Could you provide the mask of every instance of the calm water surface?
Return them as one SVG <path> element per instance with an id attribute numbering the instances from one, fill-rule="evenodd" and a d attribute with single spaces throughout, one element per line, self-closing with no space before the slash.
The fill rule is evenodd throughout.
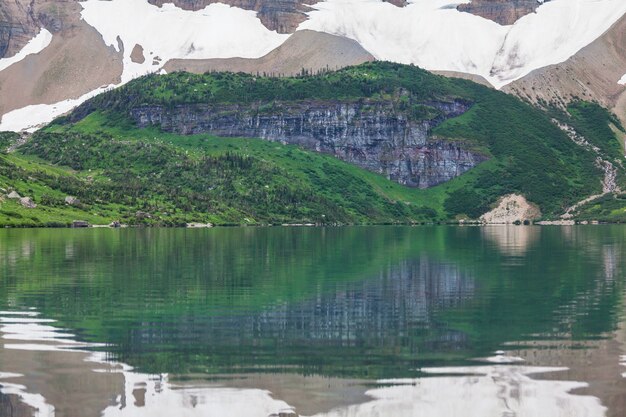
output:
<path id="1" fill-rule="evenodd" d="M 625 298 L 626 226 L 570 226 L 566 227 L 448 227 L 246 228 L 198 230 L 0 230 L 0 417 L 50 416 L 61 417 L 122 416 L 261 417 L 293 411 L 304 417 L 406 417 L 626 416 L 626 337 Z"/>

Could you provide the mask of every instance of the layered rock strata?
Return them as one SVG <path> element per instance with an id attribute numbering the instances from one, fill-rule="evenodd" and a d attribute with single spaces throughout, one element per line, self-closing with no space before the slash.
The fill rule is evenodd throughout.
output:
<path id="1" fill-rule="evenodd" d="M 306 149 L 333 155 L 340 159 L 376 173 L 380 173 L 401 184 L 413 187 L 428 188 L 448 181 L 464 173 L 487 159 L 484 155 L 463 143 L 432 136 L 432 129 L 447 119 L 461 115 L 469 109 L 470 103 L 458 100 L 423 103 L 437 115 L 431 118 L 416 120 L 394 109 L 394 102 L 364 100 L 355 102 L 324 101 L 308 102 L 277 102 L 264 105 L 210 104 L 181 105 L 170 108 L 159 106 L 139 106 L 132 109 L 129 114 L 139 127 L 159 126 L 164 131 L 186 135 L 204 133 L 226 137 L 257 137 L 265 140 L 298 145 Z"/>

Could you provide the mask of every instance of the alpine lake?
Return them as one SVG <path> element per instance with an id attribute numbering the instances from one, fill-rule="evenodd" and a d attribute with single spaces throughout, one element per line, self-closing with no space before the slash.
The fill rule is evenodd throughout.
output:
<path id="1" fill-rule="evenodd" d="M 417 227 L 375 226 L 324 228 L 304 227 L 183 229 L 0 229 L 0 417 L 255 417 L 284 416 L 351 417 L 585 417 L 626 415 L 626 225 L 586 226 L 423 226 Z"/>

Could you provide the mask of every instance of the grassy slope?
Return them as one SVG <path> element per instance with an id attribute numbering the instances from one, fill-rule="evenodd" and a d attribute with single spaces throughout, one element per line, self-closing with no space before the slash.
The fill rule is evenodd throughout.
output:
<path id="1" fill-rule="evenodd" d="M 600 149 L 600 153 L 604 159 L 610 161 L 615 167 L 622 167 L 624 163 L 624 144 L 617 140 L 616 134 L 624 133 L 625 129 L 617 119 L 605 109 L 596 104 L 583 102 L 571 104 L 568 110 L 569 114 L 568 123 L 585 136 L 589 143 Z M 584 205 L 576 214 L 577 219 L 583 220 L 626 223 L 626 193 L 615 195 L 608 195 Z M 622 190 L 626 190 L 626 176 L 620 175 L 617 179 L 617 184 Z"/>
<path id="2" fill-rule="evenodd" d="M 265 182 L 256 186 L 267 188 L 262 184 L 269 185 L 268 194 L 278 194 L 277 187 L 289 187 L 304 190 L 326 202 L 325 211 L 319 211 L 321 207 L 312 207 L 316 212 L 309 217 L 303 217 L 303 211 L 285 212 L 276 206 L 261 207 L 261 199 L 257 197 L 247 209 L 228 217 L 223 214 L 195 217 L 189 216 L 187 221 L 211 221 L 219 223 L 309 221 L 313 222 L 376 223 L 444 220 L 447 216 L 441 207 L 449 192 L 466 186 L 469 180 L 492 164 L 487 163 L 467 175 L 443 185 L 429 190 L 411 189 L 390 181 L 383 177 L 338 160 L 333 157 L 302 150 L 297 147 L 244 138 L 220 138 L 208 135 L 182 136 L 160 132 L 156 129 L 139 129 L 118 123 L 109 127 L 107 118 L 102 113 L 94 113 L 71 127 L 54 125 L 47 131 L 59 136 L 52 136 L 46 141 L 42 135 L 24 148 L 26 152 L 38 154 L 56 163 L 88 167 L 92 169 L 92 174 L 110 178 L 114 172 L 105 172 L 108 164 L 120 169 L 132 169 L 135 178 L 144 175 L 145 161 L 137 159 L 137 149 L 132 150 L 135 157 L 131 165 L 122 167 L 121 160 L 111 160 L 113 152 L 123 156 L 128 154 L 127 150 L 138 144 L 154 144 L 176 154 L 172 159 L 187 160 L 197 160 L 207 156 L 218 158 L 228 154 L 240 155 L 277 170 L 281 175 L 272 175 L 267 172 L 248 172 L 240 180 L 243 186 L 239 191 L 242 197 L 251 186 L 245 182 L 256 175 Z M 91 138 L 89 149 L 95 150 L 96 157 L 74 145 L 64 146 L 62 152 L 58 152 L 59 138 L 72 135 L 89 135 L 76 137 Z M 241 198 L 236 198 L 231 207 L 241 207 L 246 205 Z M 109 135 L 105 141 L 100 139 L 103 135 Z M 326 212 L 324 219 L 318 216 Z M 193 208 L 197 216 L 200 211 Z M 72 155 L 71 148 L 77 151 Z M 158 171 L 162 169 L 154 165 Z"/>

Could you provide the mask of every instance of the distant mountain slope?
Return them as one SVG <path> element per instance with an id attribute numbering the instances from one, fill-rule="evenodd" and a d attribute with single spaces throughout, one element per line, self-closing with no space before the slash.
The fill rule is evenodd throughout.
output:
<path id="1" fill-rule="evenodd" d="M 596 101 L 615 112 L 621 118 L 623 123 L 626 122 L 626 86 L 617 83 L 626 73 L 626 15 L 616 22 L 605 34 L 563 63 L 539 69 L 505 87 L 504 91 L 515 94 L 532 102 L 542 101 L 562 106 L 573 100 L 581 100 Z"/>

